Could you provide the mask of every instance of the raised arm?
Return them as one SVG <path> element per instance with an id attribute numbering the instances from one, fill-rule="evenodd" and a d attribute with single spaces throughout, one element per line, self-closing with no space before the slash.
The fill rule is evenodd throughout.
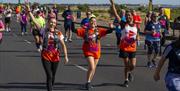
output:
<path id="1" fill-rule="evenodd" d="M 114 2 L 114 0 L 110 0 L 113 11 L 113 12 L 115 16 L 120 23 L 121 19 L 117 12 Z"/>
<path id="2" fill-rule="evenodd" d="M 35 24 L 35 25 L 38 29 L 42 29 L 41 28 L 40 24 L 36 21 L 34 16 L 31 11 L 29 4 L 26 4 L 26 7 L 29 15 L 32 20 Z"/>

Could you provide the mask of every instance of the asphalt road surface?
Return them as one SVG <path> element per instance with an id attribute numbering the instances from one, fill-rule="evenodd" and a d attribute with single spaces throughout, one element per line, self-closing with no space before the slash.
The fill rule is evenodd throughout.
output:
<path id="1" fill-rule="evenodd" d="M 24 36 L 21 36 L 20 28 L 19 23 L 13 20 L 11 24 L 12 32 L 4 32 L 3 42 L 0 46 L 0 91 L 46 91 L 45 84 L 46 77 L 42 65 L 40 58 L 40 53 L 37 52 L 34 41 L 33 36 L 28 29 L 28 35 Z M 115 34 L 113 33 L 108 35 L 101 40 L 102 48 L 102 55 L 99 63 L 97 69 L 95 76 L 92 82 L 94 88 L 90 91 L 166 91 L 164 80 L 165 72 L 166 74 L 167 64 L 166 65 L 161 73 L 161 79 L 159 82 L 155 82 L 153 79 L 154 68 L 147 68 L 146 66 L 147 60 L 146 56 L 146 52 L 143 48 L 143 39 L 141 44 L 138 48 L 137 57 L 137 66 L 133 73 L 135 77 L 134 81 L 130 83 L 128 89 L 121 86 L 124 81 L 124 76 L 123 72 L 124 66 L 122 60 L 118 58 L 118 51 L 116 45 L 116 41 Z M 81 47 L 82 45 L 82 39 L 78 38 L 74 34 L 72 43 L 66 43 L 68 50 L 68 54 L 70 62 L 66 65 L 63 64 L 63 62 L 60 63 L 57 72 L 55 83 L 55 91 L 84 91 L 83 86 L 86 82 L 87 63 L 82 53 Z M 64 32 L 62 26 L 58 27 Z M 63 61 L 63 56 L 60 60 Z"/>

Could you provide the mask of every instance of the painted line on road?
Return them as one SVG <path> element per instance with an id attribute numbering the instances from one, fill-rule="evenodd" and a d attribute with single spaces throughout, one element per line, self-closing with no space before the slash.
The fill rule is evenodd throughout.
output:
<path id="1" fill-rule="evenodd" d="M 13 35 L 14 37 L 18 37 L 14 32 Z"/>
<path id="2" fill-rule="evenodd" d="M 27 42 L 25 43 L 32 44 L 30 41 L 26 40 L 23 41 Z"/>
<path id="3" fill-rule="evenodd" d="M 85 68 L 76 64 L 73 64 L 74 66 L 82 70 L 87 72 L 89 70 Z"/>

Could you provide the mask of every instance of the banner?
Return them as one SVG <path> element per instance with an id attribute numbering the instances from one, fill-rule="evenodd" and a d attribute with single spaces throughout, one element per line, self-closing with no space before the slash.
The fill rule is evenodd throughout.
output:
<path id="1" fill-rule="evenodd" d="M 164 13 L 167 17 L 169 20 L 171 17 L 171 9 L 169 8 L 162 8 L 164 9 Z"/>

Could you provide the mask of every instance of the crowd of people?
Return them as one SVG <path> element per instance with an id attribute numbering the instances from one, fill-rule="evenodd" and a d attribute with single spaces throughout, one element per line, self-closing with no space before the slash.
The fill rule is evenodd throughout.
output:
<path id="1" fill-rule="evenodd" d="M 44 70 L 45 70 L 47 80 L 46 81 L 47 91 L 52 91 L 54 86 L 55 80 L 55 76 L 59 61 L 60 61 L 60 53 L 59 48 L 62 47 L 65 57 L 65 64 L 68 63 L 68 54 L 65 42 L 72 43 L 72 34 L 74 33 L 78 36 L 83 39 L 82 51 L 87 61 L 88 65 L 87 77 L 85 87 L 87 90 L 92 88 L 91 80 L 92 81 L 96 71 L 97 65 L 101 56 L 101 47 L 100 40 L 105 36 L 115 31 L 117 42 L 116 44 L 119 52 L 118 57 L 121 58 L 124 64 L 124 81 L 123 86 L 128 87 L 130 82 L 134 79 L 133 73 L 136 66 L 136 56 L 137 48 L 140 44 L 140 32 L 144 31 L 145 37 L 145 42 L 144 46 L 147 47 L 147 68 L 153 68 L 151 67 L 157 68 L 154 75 L 154 78 L 156 81 L 160 79 L 160 73 L 161 69 L 167 58 L 169 58 L 169 65 L 167 74 L 165 79 L 167 88 L 171 91 L 180 91 L 180 38 L 176 41 L 168 45 L 165 49 L 162 55 L 158 65 L 157 64 L 158 59 L 156 58 L 161 51 L 161 45 L 165 45 L 165 35 L 169 32 L 170 28 L 169 21 L 167 17 L 163 12 L 163 8 L 159 8 L 159 13 L 152 11 L 147 12 L 147 14 L 144 20 L 144 30 L 139 26 L 142 24 L 143 20 L 140 15 L 140 12 L 133 10 L 126 10 L 122 9 L 120 14 L 118 14 L 114 1 L 115 0 L 109 0 L 111 4 L 114 17 L 114 21 L 111 23 L 109 23 L 109 28 L 102 28 L 98 27 L 96 17 L 91 10 L 87 10 L 86 14 L 86 18 L 82 19 L 80 27 L 76 27 L 74 22 L 76 21 L 70 6 L 61 14 L 64 19 L 64 25 L 65 35 L 57 27 L 58 15 L 59 11 L 56 7 L 50 8 L 47 12 L 47 8 L 35 6 L 31 7 L 27 2 L 20 11 L 18 6 L 16 12 L 17 21 L 18 21 L 21 27 L 21 35 L 23 36 L 27 34 L 27 26 L 29 22 L 31 28 L 29 29 L 34 37 L 35 44 L 37 49 L 37 51 L 41 53 L 41 58 Z M 10 26 L 12 14 L 12 10 L 9 5 L 4 11 L 0 10 L 4 17 L 4 24 L 0 19 L 0 43 L 2 40 L 2 31 L 10 32 L 11 28 Z"/>

